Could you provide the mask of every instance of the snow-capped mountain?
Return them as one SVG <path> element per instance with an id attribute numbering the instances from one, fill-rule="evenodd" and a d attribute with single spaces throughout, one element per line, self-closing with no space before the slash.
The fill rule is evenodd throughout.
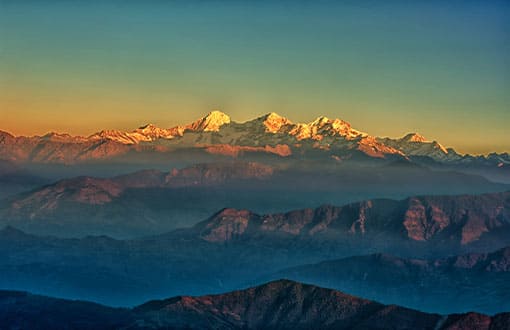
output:
<path id="1" fill-rule="evenodd" d="M 400 151 L 404 154 L 410 156 L 420 156 L 429 157 L 437 161 L 449 161 L 458 160 L 463 157 L 457 153 L 451 148 L 448 149 L 436 141 L 430 141 L 421 135 L 416 133 L 410 133 L 399 139 L 383 138 L 378 138 L 379 142 L 392 147 Z"/>
<path id="2" fill-rule="evenodd" d="M 213 131 L 218 131 L 222 126 L 231 122 L 230 117 L 224 113 L 220 111 L 212 111 L 206 116 L 186 126 L 185 129 L 196 131 L 202 131 L 206 132 Z"/>
<path id="3" fill-rule="evenodd" d="M 30 137 L 20 136 L 16 137 L 6 132 L 0 131 L 0 158 L 15 161 L 72 163 L 94 159 L 112 158 L 133 151 L 170 152 L 183 148 L 204 150 L 206 153 L 237 157 L 241 154 L 250 153 L 259 153 L 274 154 L 284 157 L 299 155 L 303 157 L 310 153 L 316 155 L 322 153 L 328 159 L 339 161 L 351 158 L 354 154 L 383 159 L 410 159 L 414 157 L 426 158 L 439 163 L 455 163 L 470 164 L 474 162 L 501 168 L 510 166 L 510 156 L 506 154 L 491 154 L 485 157 L 462 156 L 450 148 L 446 148 L 437 141 L 430 141 L 416 133 L 411 133 L 401 138 L 376 137 L 355 129 L 346 121 L 339 119 L 332 119 L 322 116 L 308 123 L 296 123 L 273 112 L 243 123 L 235 122 L 226 114 L 220 111 L 213 111 L 205 116 L 187 125 L 163 128 L 148 124 L 128 132 L 117 130 L 103 130 L 86 137 L 55 133 Z"/>

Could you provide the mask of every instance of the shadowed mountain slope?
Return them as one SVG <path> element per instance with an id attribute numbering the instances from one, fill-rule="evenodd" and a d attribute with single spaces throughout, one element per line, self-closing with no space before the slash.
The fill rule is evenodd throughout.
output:
<path id="1" fill-rule="evenodd" d="M 133 309 L 115 309 L 85 302 L 71 301 L 27 294 L 20 292 L 0 291 L 0 322 L 8 329 L 26 328 L 37 329 L 89 329 L 215 329 L 408 329 L 468 329 L 487 330 L 506 329 L 510 320 L 510 313 L 499 314 L 494 317 L 473 313 L 443 316 L 436 314 L 429 314 L 393 305 L 389 306 L 345 294 L 341 292 L 285 280 L 281 280 L 248 289 L 223 294 L 197 297 L 181 296 L 168 299 L 148 302 Z"/>
<path id="2" fill-rule="evenodd" d="M 386 303 L 394 303 L 425 311 L 457 312 L 460 310 L 467 311 L 475 309 L 490 314 L 503 310 L 510 310 L 510 246 L 491 253 L 476 253 L 440 259 L 407 259 L 384 254 L 376 254 L 365 256 L 357 256 L 286 269 L 264 278 L 263 281 L 271 279 L 285 278 L 326 287 L 332 288 Z"/>

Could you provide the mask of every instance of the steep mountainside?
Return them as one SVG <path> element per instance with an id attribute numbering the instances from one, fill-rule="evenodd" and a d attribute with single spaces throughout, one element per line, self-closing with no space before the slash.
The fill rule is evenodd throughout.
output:
<path id="1" fill-rule="evenodd" d="M 148 302 L 131 310 L 111 308 L 86 302 L 71 301 L 27 294 L 22 292 L 0 291 L 0 323 L 9 329 L 27 328 L 34 329 L 113 329 L 278 329 L 446 329 L 464 329 L 491 330 L 506 329 L 510 320 L 510 313 L 499 314 L 492 317 L 482 314 L 472 313 L 442 316 L 437 314 L 429 314 L 393 305 L 390 306 L 348 295 L 341 292 L 285 280 L 280 280 L 244 290 L 222 294 L 197 297 L 181 296 L 163 300 Z"/>

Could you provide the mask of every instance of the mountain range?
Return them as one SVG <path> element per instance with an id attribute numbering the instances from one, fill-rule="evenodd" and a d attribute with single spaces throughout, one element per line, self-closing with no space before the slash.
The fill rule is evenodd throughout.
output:
<path id="1" fill-rule="evenodd" d="M 332 119 L 322 116 L 308 123 L 295 123 L 275 113 L 271 113 L 243 123 L 238 123 L 231 120 L 229 116 L 219 111 L 214 111 L 190 124 L 168 128 L 161 128 L 148 124 L 129 132 L 114 130 L 104 130 L 86 137 L 52 132 L 42 136 L 14 136 L 6 132 L 0 132 L 0 158 L 19 162 L 54 163 L 63 163 L 68 164 L 114 158 L 123 156 L 128 157 L 130 153 L 155 153 L 172 154 L 180 150 L 195 149 L 203 153 L 231 157 L 238 157 L 251 154 L 270 154 L 282 157 L 298 157 L 320 154 L 333 161 L 343 161 L 355 157 L 362 157 L 388 159 L 416 159 L 425 158 L 435 162 L 449 164 L 485 166 L 500 170 L 508 168 L 510 164 L 510 155 L 506 153 L 499 154 L 493 153 L 486 156 L 461 155 L 451 148 L 446 148 L 437 141 L 430 141 L 415 132 L 396 139 L 375 137 L 355 129 L 346 121 L 339 119 Z"/>
<path id="2" fill-rule="evenodd" d="M 273 112 L 239 124 L 220 111 L 214 111 L 190 124 L 166 128 L 148 124 L 131 131 L 103 130 L 86 137 L 52 132 L 42 136 L 16 136 L 0 130 L 0 229 L 0 282 L 0 288 L 19 291 L 0 291 L 0 325 L 10 328 L 111 328 L 134 329 L 182 328 L 252 329 L 349 328 L 497 329 L 508 328 L 509 316 L 510 304 L 510 155 L 493 153 L 482 156 L 464 155 L 413 132 L 399 138 L 377 137 L 356 129 L 344 120 L 320 117 L 308 123 L 296 123 Z M 25 293 L 21 291 L 70 299 L 88 300 L 122 308 L 114 308 L 81 301 L 68 301 Z"/>
<path id="3" fill-rule="evenodd" d="M 475 175 L 445 171 L 433 170 L 407 162 L 396 162 L 381 166 L 350 166 L 345 164 L 332 167 L 306 163 L 271 165 L 265 163 L 236 161 L 203 163 L 165 171 L 157 170 L 145 170 L 109 177 L 98 177 L 82 176 L 63 179 L 43 186 L 25 186 L 29 191 L 19 193 L 13 188 L 9 197 L 0 201 L 0 224 L 11 225 L 34 233 L 70 236 L 93 234 L 105 234 L 117 237 L 130 237 L 160 233 L 199 222 L 222 207 L 249 209 L 259 213 L 278 212 L 296 208 L 311 207 L 326 203 L 338 205 L 371 198 L 403 198 L 410 195 L 437 194 L 467 194 L 494 192 L 509 190 L 509 185 L 494 183 Z"/>
<path id="4" fill-rule="evenodd" d="M 288 268 L 359 256 L 354 262 L 340 261 L 351 265 L 344 272 L 346 277 L 328 278 L 326 270 L 322 276 L 305 278 L 317 280 L 317 284 L 340 283 L 353 292 L 363 292 L 366 297 L 377 297 L 381 302 L 420 307 L 433 312 L 462 312 L 473 310 L 495 313 L 508 310 L 508 264 L 508 252 L 505 248 L 510 246 L 510 192 L 498 194 L 412 197 L 402 200 L 370 200 L 337 207 L 331 206 L 262 215 L 246 210 L 224 209 L 196 225 L 149 237 L 123 240 L 102 236 L 88 236 L 80 239 L 33 235 L 8 227 L 0 232 L 0 287 L 71 298 L 85 299 L 114 305 L 136 304 L 155 297 L 228 291 L 264 279 Z M 409 291 L 409 286 L 389 286 L 375 293 L 369 290 L 382 285 L 380 277 L 364 275 L 371 270 L 383 274 L 399 274 L 402 285 L 417 280 L 426 288 L 434 287 L 438 290 L 423 290 L 419 293 L 431 297 L 447 286 L 452 298 L 447 305 L 429 303 L 432 298 L 424 298 L 421 306 L 399 289 Z M 363 257 L 375 253 L 383 253 L 392 257 Z M 356 282 L 355 277 L 366 278 L 369 282 Z M 282 273 L 291 278 L 295 271 Z M 455 259 L 447 259 L 454 255 L 464 255 Z M 489 255 L 485 253 L 505 249 Z"/>
<path id="5" fill-rule="evenodd" d="M 387 200 L 369 200 L 338 207 L 327 205 L 314 209 L 306 209 L 277 214 L 259 215 L 246 210 L 224 209 L 209 219 L 195 226 L 203 239 L 212 242 L 224 242 L 233 240 L 260 239 L 260 237 L 277 233 L 299 237 L 350 235 L 355 236 L 385 235 L 408 239 L 417 242 L 433 241 L 442 244 L 452 243 L 459 246 L 479 243 L 492 233 L 506 231 L 510 226 L 510 192 L 471 196 L 433 196 L 411 197 L 401 201 Z M 487 243 L 494 242 L 494 238 L 487 238 Z"/>

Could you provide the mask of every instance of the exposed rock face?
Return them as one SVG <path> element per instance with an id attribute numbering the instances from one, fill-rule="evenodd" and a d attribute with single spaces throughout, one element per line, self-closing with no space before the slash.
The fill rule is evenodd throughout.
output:
<path id="1" fill-rule="evenodd" d="M 409 237 L 415 240 L 424 241 L 429 239 L 449 225 L 449 217 L 443 213 L 443 212 L 438 206 L 430 206 L 427 208 L 419 199 L 413 198 L 409 200 L 409 206 L 405 213 L 405 218 L 403 223 L 407 231 Z"/>
<path id="2" fill-rule="evenodd" d="M 262 215 L 253 214 L 248 218 L 252 231 L 238 233 L 242 235 L 261 233 L 280 232 L 297 236 L 310 236 L 328 233 L 346 233 L 352 235 L 376 234 L 385 233 L 396 235 L 402 232 L 404 236 L 413 241 L 449 241 L 464 245 L 478 241 L 484 234 L 510 228 L 510 192 L 502 193 L 468 196 L 412 197 L 402 201 L 382 200 L 371 200 L 339 207 L 326 205 L 316 209 L 308 209 L 293 211 L 286 213 Z M 196 226 L 202 226 L 207 223 L 214 222 L 216 227 L 223 223 L 215 223 L 214 218 Z"/>
<path id="3" fill-rule="evenodd" d="M 322 230 L 326 230 L 334 219 L 338 219 L 340 214 L 341 208 L 330 206 L 323 206 L 316 209 L 308 209 L 290 212 L 282 214 L 267 215 L 263 217 L 261 229 L 267 231 L 280 231 L 294 235 L 307 234 L 313 234 Z"/>
<path id="4" fill-rule="evenodd" d="M 207 224 L 200 234 L 203 239 L 210 242 L 223 242 L 235 239 L 237 237 L 241 236 L 247 229 L 250 219 L 253 215 L 249 211 L 230 209 L 224 209 L 214 216 L 212 221 Z"/>
<path id="5" fill-rule="evenodd" d="M 350 232 L 355 234 L 358 230 L 362 235 L 366 232 L 365 225 L 367 218 L 367 216 L 371 209 L 373 205 L 372 201 L 368 201 L 361 205 L 360 204 L 360 209 L 359 218 L 351 225 Z"/>

